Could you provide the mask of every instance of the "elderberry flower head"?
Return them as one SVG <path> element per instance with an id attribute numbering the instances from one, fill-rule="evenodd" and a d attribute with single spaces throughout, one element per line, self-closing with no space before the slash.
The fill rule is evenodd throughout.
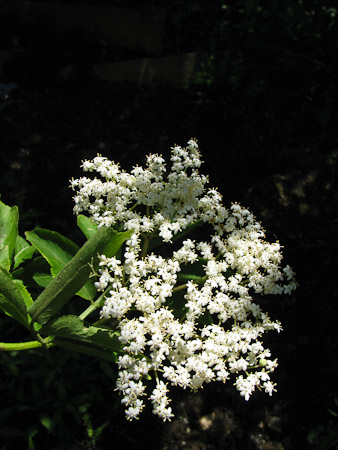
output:
<path id="1" fill-rule="evenodd" d="M 275 389 L 269 375 L 278 365 L 262 341 L 264 333 L 271 330 L 282 330 L 279 321 L 272 321 L 259 305 L 259 295 L 290 294 L 296 287 L 293 271 L 289 266 L 281 267 L 282 256 L 280 244 L 266 242 L 264 229 L 249 210 L 236 203 L 227 208 L 223 207 L 221 194 L 215 189 L 208 187 L 208 178 L 200 173 L 201 157 L 196 140 L 191 139 L 185 148 L 173 146 L 169 171 L 162 156 L 155 154 L 148 155 L 145 167 L 136 166 L 128 173 L 120 169 L 119 165 L 99 155 L 91 161 L 83 161 L 83 171 L 96 174 L 95 178 L 84 177 L 70 182 L 75 194 L 75 213 L 88 213 L 99 227 L 116 227 L 134 232 L 126 243 L 120 258 L 100 256 L 99 280 L 95 283 L 98 291 L 107 291 L 101 313 L 102 318 L 113 319 L 119 333 L 121 350 L 117 388 L 122 394 L 128 420 L 136 418 L 143 409 L 147 388 L 152 389 L 149 397 L 155 414 L 165 420 L 170 420 L 173 415 L 168 394 L 170 385 L 195 390 L 212 381 L 226 382 L 231 376 L 236 379 L 234 385 L 247 401 L 256 387 L 263 388 L 270 396 Z M 151 386 L 149 379 L 152 373 L 156 382 Z"/>

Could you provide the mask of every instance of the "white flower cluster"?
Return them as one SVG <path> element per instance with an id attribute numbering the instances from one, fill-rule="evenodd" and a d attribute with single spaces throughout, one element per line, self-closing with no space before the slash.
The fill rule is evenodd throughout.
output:
<path id="1" fill-rule="evenodd" d="M 99 226 L 123 226 L 124 230 L 134 230 L 132 237 L 127 241 L 121 258 L 101 256 L 99 280 L 96 284 L 98 291 L 109 290 L 100 317 L 115 319 L 123 351 L 118 361 L 119 371 L 117 389 L 122 392 L 127 418 L 137 418 L 144 406 L 143 399 L 151 373 L 155 375 L 155 385 L 149 398 L 153 405 L 153 412 L 164 420 L 170 420 L 173 415 L 168 396 L 168 385 L 195 390 L 212 381 L 226 381 L 232 373 L 236 377 L 235 386 L 247 401 L 255 388 L 262 389 L 271 395 L 276 388 L 269 375 L 278 365 L 262 342 L 262 335 L 269 330 L 281 330 L 280 322 L 272 322 L 255 301 L 259 294 L 290 294 L 295 288 L 294 274 L 289 266 L 281 267 L 281 249 L 278 243 L 268 243 L 265 239 L 264 231 L 250 211 L 235 203 L 228 210 L 223 206 L 221 196 L 216 189 L 207 188 L 208 178 L 198 173 L 201 162 L 197 141 L 190 140 L 186 148 L 176 146 L 172 149 L 170 173 L 166 172 L 165 160 L 157 154 L 148 155 L 146 168 L 136 167 L 129 173 L 120 170 L 119 166 L 100 155 L 83 163 L 83 170 L 98 173 L 102 178 L 82 178 L 72 181 L 72 187 L 75 191 L 75 213 L 88 212 Z M 203 240 L 186 238 L 188 231 L 197 230 L 197 226 L 202 226 Z"/>

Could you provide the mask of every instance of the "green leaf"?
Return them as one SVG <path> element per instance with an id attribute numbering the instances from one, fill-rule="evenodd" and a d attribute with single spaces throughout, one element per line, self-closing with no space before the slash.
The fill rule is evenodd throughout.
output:
<path id="1" fill-rule="evenodd" d="M 182 273 L 178 274 L 178 280 L 183 281 L 187 281 L 185 282 L 192 281 L 201 282 L 205 281 L 205 278 L 195 274 L 189 273 Z"/>
<path id="2" fill-rule="evenodd" d="M 99 230 L 87 241 L 71 260 L 48 285 L 29 309 L 29 314 L 32 316 L 33 320 L 43 324 L 53 317 L 79 290 L 86 282 L 92 270 L 90 264 L 93 264 L 94 268 L 98 266 L 98 254 L 104 253 L 106 245 L 110 249 L 114 246 L 112 241 L 116 240 L 120 245 L 115 244 L 116 251 L 129 236 L 130 232 L 122 233 L 117 233 L 113 230 L 104 228 Z"/>
<path id="3" fill-rule="evenodd" d="M 36 450 L 36 448 L 33 441 L 34 436 L 38 433 L 38 429 L 37 429 L 33 427 L 31 428 L 29 428 L 27 432 L 28 444 L 28 450 Z"/>
<path id="4" fill-rule="evenodd" d="M 109 420 L 100 425 L 99 427 L 95 428 L 92 438 L 94 441 L 98 439 L 102 434 L 102 433 L 106 427 L 110 424 L 110 420 Z"/>
<path id="5" fill-rule="evenodd" d="M 18 235 L 16 239 L 15 247 L 14 262 L 14 269 L 18 267 L 22 262 L 28 259 L 31 259 L 35 251 L 35 248 L 28 243 L 24 238 L 19 235 Z"/>
<path id="6" fill-rule="evenodd" d="M 27 308 L 28 308 L 32 305 L 33 301 L 32 297 L 28 290 L 21 280 L 13 279 L 14 282 L 16 286 L 20 292 Z"/>
<path id="7" fill-rule="evenodd" d="M 98 227 L 94 221 L 90 218 L 81 214 L 77 216 L 77 225 L 78 225 L 80 229 L 86 237 L 88 239 L 97 232 L 98 228 Z"/>
<path id="8" fill-rule="evenodd" d="M 182 238 L 188 233 L 192 230 L 204 224 L 205 222 L 201 219 L 199 219 L 197 220 L 191 224 L 190 224 L 182 231 L 174 235 L 173 240 L 174 241 Z"/>
<path id="9" fill-rule="evenodd" d="M 1 250 L 0 261 L 1 267 L 9 270 L 11 266 L 15 248 L 16 239 L 18 234 L 18 230 L 19 212 L 17 206 L 10 207 L 6 205 L 0 201 L 0 252 Z M 1 251 L 8 246 L 8 253 Z"/>
<path id="10" fill-rule="evenodd" d="M 102 253 L 109 257 L 115 256 L 121 247 L 124 242 L 129 239 L 134 234 L 134 230 L 127 230 L 129 231 L 121 232 L 116 232 L 116 233 L 112 239 L 107 243 Z"/>
<path id="11" fill-rule="evenodd" d="M 97 293 L 97 289 L 95 288 L 94 281 L 90 279 L 88 279 L 86 283 L 83 286 L 76 294 L 77 295 L 86 300 L 93 300 Z"/>
<path id="12" fill-rule="evenodd" d="M 53 422 L 50 416 L 46 413 L 40 413 L 39 417 L 40 419 L 41 424 L 48 430 L 49 433 L 52 430 L 53 426 Z"/>
<path id="13" fill-rule="evenodd" d="M 51 266 L 51 271 L 53 276 L 56 276 L 73 257 L 79 249 L 77 245 L 59 233 L 51 230 L 37 228 L 37 229 L 25 233 L 27 240 L 38 250 Z"/>
<path id="14" fill-rule="evenodd" d="M 82 353 L 115 363 L 117 359 L 117 353 L 121 350 L 121 345 L 118 339 L 118 334 L 108 329 L 91 326 L 86 328 L 79 316 L 67 315 L 51 321 L 42 327 L 39 333 L 54 337 L 53 344 L 69 350 Z"/>
<path id="15" fill-rule="evenodd" d="M 198 282 L 199 280 L 204 281 L 205 273 L 204 265 L 206 264 L 206 260 L 199 258 L 198 260 L 191 264 L 187 264 L 180 266 L 182 267 L 181 272 L 178 273 L 178 280 L 187 282 L 188 281 L 196 281 Z"/>
<path id="16" fill-rule="evenodd" d="M 65 338 L 70 341 L 76 341 L 76 343 L 86 344 L 90 347 L 96 347 L 101 350 L 112 352 L 117 352 L 121 350 L 121 344 L 118 338 L 119 334 L 109 329 L 96 327 L 94 326 L 85 327 L 83 321 L 78 316 L 72 315 L 65 315 L 51 321 L 42 327 L 40 331 L 41 334 L 45 334 L 49 336 L 53 336 Z M 53 340 L 53 344 L 57 341 Z"/>
<path id="17" fill-rule="evenodd" d="M 91 346 L 90 344 L 78 341 L 65 338 L 58 337 L 53 339 L 53 344 L 62 348 L 79 353 L 81 353 L 101 359 L 106 360 L 112 362 L 117 362 L 117 353 L 109 352 L 104 350 L 100 350 L 99 348 Z"/>
<path id="18" fill-rule="evenodd" d="M 11 260 L 9 251 L 9 247 L 7 244 L 4 248 L 0 249 L 0 267 L 1 267 L 7 270 L 10 270 L 10 262 Z"/>
<path id="19" fill-rule="evenodd" d="M 45 273 L 38 273 L 33 276 L 33 280 L 35 281 L 37 285 L 45 289 L 53 278 L 52 275 Z"/>
<path id="20" fill-rule="evenodd" d="M 12 271 L 12 276 L 16 279 L 22 280 L 26 287 L 32 288 L 36 288 L 36 283 L 40 286 L 45 287 L 52 278 L 50 274 L 50 267 L 46 260 L 42 256 L 38 256 L 31 260 L 26 262 L 21 266 Z M 49 280 L 42 284 L 38 282 L 39 277 L 48 279 Z"/>
<path id="21" fill-rule="evenodd" d="M 206 310 L 198 319 L 198 322 L 203 325 L 206 326 L 210 325 L 214 323 L 213 319 L 210 313 Z"/>
<path id="22" fill-rule="evenodd" d="M 181 292 L 183 291 L 177 291 L 172 293 L 174 294 L 167 300 L 166 305 L 174 314 L 178 319 L 182 319 L 185 315 L 187 313 L 187 309 L 185 306 L 186 300 L 184 297 L 184 293 Z"/>
<path id="23" fill-rule="evenodd" d="M 13 278 L 9 273 L 2 269 L 0 269 L 0 307 L 4 312 L 12 317 L 17 321 L 29 329 L 29 317 L 27 313 L 26 302 L 29 302 L 28 297 L 24 298 L 21 287 L 18 286 Z"/>
<path id="24" fill-rule="evenodd" d="M 62 235 L 60 233 L 44 229 L 36 229 L 30 232 L 26 232 L 26 237 L 38 250 L 48 262 L 51 267 L 51 272 L 54 277 L 61 271 L 77 252 L 79 248 L 76 244 Z M 96 289 L 92 280 L 87 280 L 84 286 L 76 294 L 87 300 L 92 300 L 96 294 Z M 35 281 L 41 286 L 46 287 L 48 283 L 48 277 L 44 276 L 45 277 L 35 277 Z"/>

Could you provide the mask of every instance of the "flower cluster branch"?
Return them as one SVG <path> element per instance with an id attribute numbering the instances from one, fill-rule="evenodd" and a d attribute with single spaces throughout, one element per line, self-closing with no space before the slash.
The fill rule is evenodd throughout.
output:
<path id="1" fill-rule="evenodd" d="M 148 155 L 145 168 L 137 166 L 128 173 L 120 169 L 119 165 L 99 155 L 92 160 L 83 162 L 83 171 L 97 175 L 72 180 L 71 185 L 75 193 L 75 212 L 89 214 L 99 227 L 121 227 L 125 230 L 134 230 L 121 255 L 109 258 L 101 254 L 97 290 L 107 292 L 100 317 L 115 319 L 123 350 L 118 362 L 119 372 L 116 388 L 122 393 L 127 419 L 137 418 L 144 407 L 144 398 L 150 384 L 149 400 L 152 404 L 154 413 L 164 420 L 170 420 L 173 416 L 169 395 L 169 385 L 195 390 L 212 381 L 226 382 L 232 375 L 240 395 L 247 401 L 256 387 L 271 395 L 276 386 L 269 377 L 278 364 L 262 341 L 263 333 L 272 330 L 281 331 L 281 323 L 272 320 L 261 309 L 256 299 L 263 294 L 290 294 L 296 287 L 293 271 L 289 266 L 282 267 L 281 245 L 266 241 L 264 229 L 249 210 L 236 203 L 227 208 L 223 207 L 221 194 L 216 189 L 208 187 L 208 178 L 200 173 L 201 157 L 197 142 L 191 139 L 185 148 L 178 146 L 172 147 L 170 171 L 161 156 L 154 154 Z M 203 224 L 202 240 L 188 238 L 188 232 Z"/>

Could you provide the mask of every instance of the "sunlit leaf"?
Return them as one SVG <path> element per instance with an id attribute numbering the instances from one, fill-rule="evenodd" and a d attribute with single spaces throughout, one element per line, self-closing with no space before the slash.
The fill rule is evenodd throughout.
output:
<path id="1" fill-rule="evenodd" d="M 16 239 L 15 248 L 14 260 L 14 264 L 13 269 L 17 268 L 22 262 L 28 259 L 32 258 L 33 255 L 35 251 L 35 248 L 28 243 L 24 238 L 19 235 L 18 235 Z"/>
<path id="2" fill-rule="evenodd" d="M 25 326 L 25 327 L 29 327 L 29 318 L 27 312 L 26 303 L 29 300 L 23 296 L 21 287 L 18 286 L 15 281 L 9 273 L 2 269 L 0 269 L 0 307 L 4 312 L 12 317 L 21 324 Z"/>
<path id="3" fill-rule="evenodd" d="M 51 272 L 54 277 L 60 272 L 73 257 L 78 252 L 79 248 L 76 244 L 62 235 L 60 233 L 44 229 L 36 229 L 30 232 L 26 232 L 26 237 L 38 250 L 48 262 L 51 267 Z M 96 294 L 96 290 L 92 280 L 87 280 L 87 281 L 77 294 L 81 297 L 87 300 L 92 300 Z M 41 286 L 47 286 L 48 278 L 46 277 L 35 277 L 36 282 Z"/>
<path id="4" fill-rule="evenodd" d="M 3 268 L 9 270 L 11 266 L 14 253 L 16 240 L 18 233 L 18 229 L 19 213 L 17 205 L 12 207 L 6 205 L 0 201 L 0 263 Z M 8 246 L 8 253 L 1 251 Z"/>
<path id="5" fill-rule="evenodd" d="M 88 240 L 94 234 L 98 231 L 98 227 L 94 221 L 90 218 L 81 214 L 77 216 L 77 223 L 80 229 L 86 237 Z"/>
<path id="6" fill-rule="evenodd" d="M 9 252 L 9 246 L 7 245 L 0 249 L 0 267 L 6 270 L 10 270 L 11 262 L 11 260 Z"/>
<path id="7" fill-rule="evenodd" d="M 53 276 L 57 275 L 64 266 L 69 262 L 79 249 L 77 245 L 59 233 L 51 230 L 37 228 L 37 229 L 25 233 L 27 239 L 41 254 L 48 262 L 51 267 L 51 271 Z"/>
<path id="8" fill-rule="evenodd" d="M 27 288 L 23 283 L 21 280 L 13 279 L 14 282 L 16 286 L 20 292 L 27 308 L 29 308 L 33 302 L 33 300 L 30 293 Z"/>
<path id="9" fill-rule="evenodd" d="M 113 248 L 117 251 L 124 241 L 130 236 L 130 232 L 122 233 L 117 233 L 113 230 L 109 229 L 100 229 L 84 245 L 69 262 L 48 285 L 33 304 L 29 310 L 29 312 L 34 321 L 44 324 L 58 312 L 79 290 L 84 285 L 88 279 L 92 270 L 91 264 L 96 268 L 99 262 L 98 255 L 104 252 L 107 244 L 110 250 Z"/>
<path id="10" fill-rule="evenodd" d="M 48 414 L 44 413 L 41 413 L 39 417 L 40 419 L 41 424 L 49 431 L 51 431 L 53 426 L 53 422 L 51 418 Z"/>

